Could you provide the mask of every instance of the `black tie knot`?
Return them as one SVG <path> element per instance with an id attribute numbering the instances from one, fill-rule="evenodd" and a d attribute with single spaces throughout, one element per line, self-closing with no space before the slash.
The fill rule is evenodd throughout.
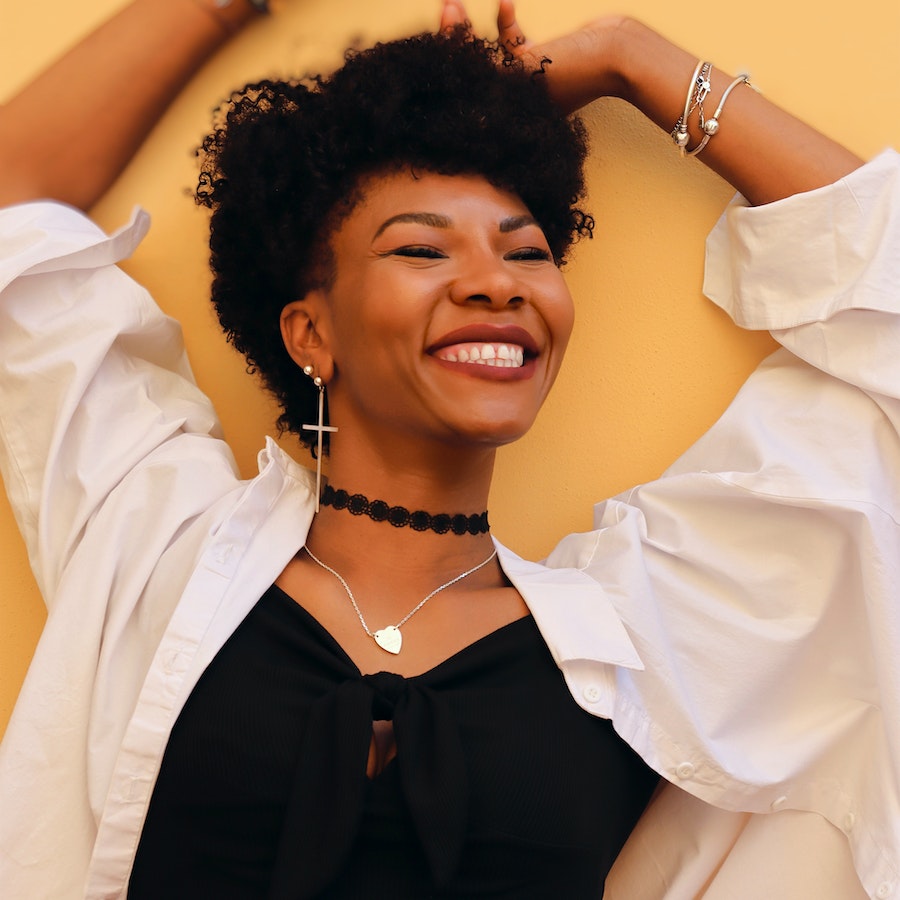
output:
<path id="1" fill-rule="evenodd" d="M 364 676 L 364 680 L 373 689 L 372 712 L 372 720 L 393 720 L 396 705 L 407 692 L 407 683 L 405 678 L 394 673 L 381 672 Z"/>

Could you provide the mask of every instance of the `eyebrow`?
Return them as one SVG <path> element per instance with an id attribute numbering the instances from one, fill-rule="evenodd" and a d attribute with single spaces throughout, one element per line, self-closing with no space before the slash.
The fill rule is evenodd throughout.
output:
<path id="1" fill-rule="evenodd" d="M 421 212 L 408 212 L 398 214 L 389 218 L 381 224 L 374 235 L 373 240 L 378 238 L 386 229 L 395 224 L 402 223 L 413 223 L 438 228 L 452 228 L 452 220 L 447 216 L 435 213 Z M 500 233 L 509 233 L 531 225 L 537 225 L 536 221 L 530 214 L 507 217 L 498 224 Z"/>
<path id="2" fill-rule="evenodd" d="M 409 212 L 395 215 L 389 218 L 379 226 L 375 234 L 373 239 L 377 238 L 389 227 L 398 223 L 414 223 L 437 228 L 448 228 L 452 226 L 452 221 L 449 217 L 433 213 L 421 212 Z"/>
<path id="3" fill-rule="evenodd" d="M 509 233 L 528 226 L 537 225 L 536 220 L 530 215 L 521 215 L 517 216 L 509 217 L 500 222 L 499 229 L 501 233 Z"/>

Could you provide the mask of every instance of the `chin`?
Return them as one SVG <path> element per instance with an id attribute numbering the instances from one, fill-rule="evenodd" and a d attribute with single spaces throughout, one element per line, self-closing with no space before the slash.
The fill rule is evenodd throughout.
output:
<path id="1" fill-rule="evenodd" d="M 530 429 L 532 422 L 524 423 L 520 421 L 503 423 L 492 421 L 488 423 L 483 423 L 482 427 L 461 427 L 455 433 L 459 443 L 472 444 L 484 447 L 498 447 L 510 444 L 522 438 Z"/>

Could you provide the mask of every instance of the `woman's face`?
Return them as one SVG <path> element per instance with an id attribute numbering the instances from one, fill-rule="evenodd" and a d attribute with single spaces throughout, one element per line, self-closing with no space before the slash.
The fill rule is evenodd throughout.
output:
<path id="1" fill-rule="evenodd" d="M 528 431 L 558 372 L 573 323 L 573 303 L 541 230 L 518 197 L 492 186 L 482 177 L 400 172 L 368 180 L 360 202 L 331 239 L 335 278 L 322 293 L 321 333 L 334 364 L 328 383 L 330 420 L 345 434 L 393 443 L 407 439 L 497 446 L 516 439 Z"/>

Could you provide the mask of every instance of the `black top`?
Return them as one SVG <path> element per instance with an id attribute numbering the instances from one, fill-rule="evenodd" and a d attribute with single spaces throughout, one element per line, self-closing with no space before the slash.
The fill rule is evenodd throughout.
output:
<path id="1" fill-rule="evenodd" d="M 658 778 L 615 733 L 607 720 L 592 717 L 575 704 L 531 616 L 496 630 L 422 675 L 409 678 L 387 673 L 364 677 L 326 629 L 276 586 L 271 587 L 223 647 L 195 687 L 171 733 L 139 845 L 129 887 L 129 900 L 214 897 L 218 900 L 341 898 L 398 900 L 432 898 L 598 899 L 610 866 L 650 796 Z M 374 720 L 392 720 L 397 752 L 377 776 L 365 776 Z"/>

